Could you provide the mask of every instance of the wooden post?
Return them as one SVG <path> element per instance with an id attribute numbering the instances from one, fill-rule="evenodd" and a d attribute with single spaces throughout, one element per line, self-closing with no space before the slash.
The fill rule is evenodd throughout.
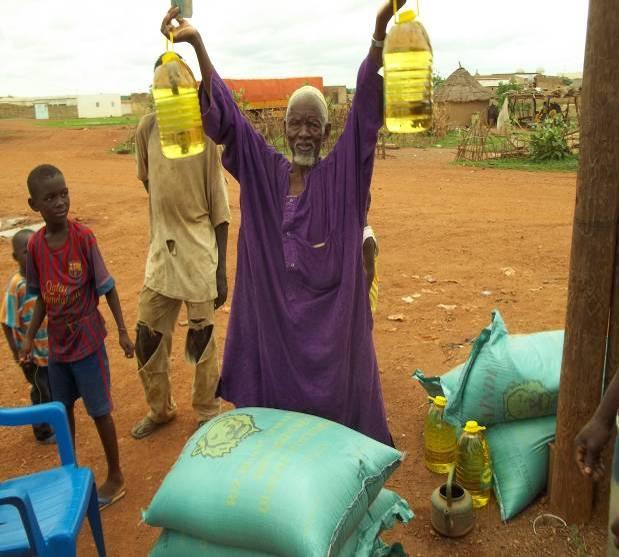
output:
<path id="1" fill-rule="evenodd" d="M 616 61 L 619 50 L 619 11 L 614 0 L 590 0 L 582 96 L 580 170 L 578 175 L 570 270 L 566 331 L 558 409 L 556 449 L 552 475 L 551 507 L 569 523 L 584 523 L 592 517 L 593 483 L 580 475 L 574 460 L 574 438 L 593 413 L 601 398 L 606 345 L 614 279 L 619 187 L 619 88 L 617 81 Z"/>

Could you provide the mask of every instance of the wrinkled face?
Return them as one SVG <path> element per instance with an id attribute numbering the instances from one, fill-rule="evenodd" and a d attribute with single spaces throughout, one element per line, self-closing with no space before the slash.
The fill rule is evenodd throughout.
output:
<path id="1" fill-rule="evenodd" d="M 289 109 L 285 125 L 285 131 L 288 143 L 293 156 L 293 162 L 300 166 L 311 167 L 318 162 L 322 145 L 330 133 L 330 124 L 324 121 L 324 116 L 318 100 L 311 97 L 302 97 L 295 100 Z"/>
<path id="2" fill-rule="evenodd" d="M 70 201 L 68 189 L 65 182 L 64 176 L 58 174 L 39 183 L 33 193 L 29 203 L 32 209 L 41 213 L 42 217 L 48 225 L 61 224 L 66 221 L 70 206 Z"/>

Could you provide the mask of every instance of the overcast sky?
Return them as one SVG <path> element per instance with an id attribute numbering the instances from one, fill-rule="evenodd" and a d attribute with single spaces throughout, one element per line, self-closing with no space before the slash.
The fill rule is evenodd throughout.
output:
<path id="1" fill-rule="evenodd" d="M 3 0 L 2 13 L 5 23 L 0 29 L 0 95 L 52 95 L 107 92 L 123 94 L 147 90 L 152 77 L 152 63 L 166 47 L 158 28 L 169 3 L 162 0 Z M 193 24 L 200 30 L 218 72 L 229 78 L 304 76 L 314 75 L 323 76 L 326 84 L 343 84 L 353 86 L 358 65 L 367 52 L 379 0 L 194 0 Z M 420 0 L 421 18 L 430 36 L 434 50 L 435 70 L 445 77 L 458 67 L 458 61 L 472 73 L 510 72 L 520 69 L 534 71 L 543 68 L 547 74 L 582 71 L 588 0 L 519 0 L 512 2 L 498 0 Z M 195 59 L 186 45 L 179 45 L 178 51 L 188 58 L 193 68 L 198 69 Z M 408 0 L 407 6 L 415 7 L 415 0 Z"/>

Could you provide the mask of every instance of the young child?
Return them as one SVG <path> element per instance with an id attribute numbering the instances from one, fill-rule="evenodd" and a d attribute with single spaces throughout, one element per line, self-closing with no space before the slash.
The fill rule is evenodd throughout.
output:
<path id="1" fill-rule="evenodd" d="M 107 270 L 93 234 L 87 227 L 67 219 L 70 205 L 69 193 L 64 177 L 60 170 L 50 165 L 40 165 L 28 175 L 29 206 L 43 217 L 46 225 L 33 236 L 28 245 L 27 276 L 28 290 L 38 295 L 30 326 L 22 345 L 22 358 L 30 360 L 33 339 L 46 313 L 48 318 L 49 356 L 49 380 L 53 399 L 61 402 L 66 406 L 74 443 L 75 435 L 74 402 L 81 397 L 88 413 L 94 421 L 105 452 L 108 469 L 107 479 L 98 489 L 100 508 L 105 508 L 125 495 L 126 490 L 119 462 L 119 453 L 115 428 L 111 413 L 112 407 L 109 366 L 104 343 L 106 332 L 103 318 L 98 310 L 99 297 L 105 295 L 118 328 L 120 344 L 127 358 L 133 357 L 134 347 L 128 335 L 114 281 Z"/>
<path id="2" fill-rule="evenodd" d="M 31 321 L 37 297 L 27 293 L 26 276 L 27 244 L 34 232 L 26 229 L 17 232 L 12 239 L 13 257 L 19 266 L 18 271 L 14 274 L 9 283 L 0 312 L 0 320 L 8 344 L 15 362 L 19 362 L 19 352 Z M 44 323 L 34 339 L 32 347 L 32 359 L 21 364 L 24 375 L 31 386 L 30 397 L 33 405 L 51 401 L 50 390 L 48 380 L 48 349 L 46 324 Z M 56 440 L 53 432 L 48 424 L 34 424 L 33 429 L 34 435 L 37 441 L 45 444 L 52 443 Z"/>

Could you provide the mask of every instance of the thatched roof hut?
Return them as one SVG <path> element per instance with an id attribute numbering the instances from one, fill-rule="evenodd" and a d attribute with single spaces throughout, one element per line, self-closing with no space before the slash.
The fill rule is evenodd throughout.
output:
<path id="1" fill-rule="evenodd" d="M 450 127 L 461 127 L 470 125 L 473 113 L 479 113 L 482 121 L 486 120 L 489 101 L 492 97 L 492 93 L 480 85 L 465 68 L 461 67 L 453 72 L 436 92 L 434 96 L 434 102 L 444 107 L 448 115 Z"/>

